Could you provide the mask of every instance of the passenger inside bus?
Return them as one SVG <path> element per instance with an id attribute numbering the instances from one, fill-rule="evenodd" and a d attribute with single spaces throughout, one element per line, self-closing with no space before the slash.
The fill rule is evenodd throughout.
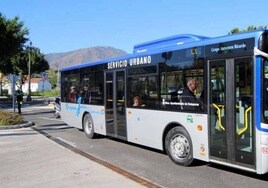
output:
<path id="1" fill-rule="evenodd" d="M 140 106 L 140 97 L 139 96 L 135 96 L 133 99 L 133 106 L 138 107 L 136 106 Z"/>
<path id="2" fill-rule="evenodd" d="M 145 105 L 146 104 L 142 104 L 139 96 L 135 96 L 133 99 L 133 106 L 136 107 L 144 107 Z"/>
<path id="3" fill-rule="evenodd" d="M 184 103 L 183 108 L 185 110 L 201 110 L 201 105 L 198 99 L 196 98 L 195 93 L 194 93 L 197 87 L 197 83 L 195 79 L 191 79 L 187 82 L 187 86 L 183 89 L 182 96 L 182 102 Z"/>
<path id="4" fill-rule="evenodd" d="M 84 104 L 88 104 L 91 103 L 91 93 L 88 87 L 89 86 L 84 86 L 83 90 L 81 92 L 82 103 Z"/>
<path id="5" fill-rule="evenodd" d="M 68 98 L 69 102 L 75 103 L 76 101 L 76 95 L 77 97 L 76 89 L 73 85 L 71 88 L 70 94 L 69 92 Z"/>

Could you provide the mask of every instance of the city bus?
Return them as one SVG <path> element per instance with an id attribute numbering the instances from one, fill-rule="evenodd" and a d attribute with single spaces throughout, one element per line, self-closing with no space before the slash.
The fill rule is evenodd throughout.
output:
<path id="1" fill-rule="evenodd" d="M 165 152 L 176 165 L 190 166 L 194 159 L 214 163 L 260 174 L 268 173 L 268 30 L 263 30 L 229 35 L 213 38 L 189 34 L 177 35 L 135 45 L 132 54 L 63 68 L 61 72 L 61 117 L 68 125 L 83 130 L 88 138 L 93 138 L 102 135 L 119 139 Z M 194 83 L 193 96 L 187 96 L 183 93 Z"/>

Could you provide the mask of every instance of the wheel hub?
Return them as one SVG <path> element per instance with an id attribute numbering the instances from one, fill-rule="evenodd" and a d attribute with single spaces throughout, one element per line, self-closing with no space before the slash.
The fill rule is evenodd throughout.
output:
<path id="1" fill-rule="evenodd" d="M 85 129 L 87 133 L 91 133 L 92 129 L 92 125 L 90 121 L 91 120 L 86 119 L 85 122 Z"/>
<path id="2" fill-rule="evenodd" d="M 176 158 L 184 158 L 189 154 L 190 150 L 190 148 L 188 140 L 182 135 L 175 135 L 172 139 L 170 143 L 171 149 L 171 151 Z"/>

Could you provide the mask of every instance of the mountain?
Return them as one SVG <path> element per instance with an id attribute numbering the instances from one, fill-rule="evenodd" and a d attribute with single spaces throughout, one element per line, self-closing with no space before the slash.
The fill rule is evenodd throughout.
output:
<path id="1" fill-rule="evenodd" d="M 100 46 L 98 47 L 94 47 L 82 49 L 77 50 L 63 53 L 54 53 L 46 54 L 45 57 L 49 64 L 51 69 L 60 69 L 66 67 L 80 64 L 84 63 L 93 62 L 109 58 L 126 55 L 127 53 L 125 51 L 111 47 L 108 47 Z"/>

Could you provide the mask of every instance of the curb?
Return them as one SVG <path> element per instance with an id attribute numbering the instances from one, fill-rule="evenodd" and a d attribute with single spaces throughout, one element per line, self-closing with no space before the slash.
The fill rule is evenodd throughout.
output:
<path id="1" fill-rule="evenodd" d="M 29 127 L 34 125 L 34 123 L 33 123 L 29 121 L 30 122 L 26 122 L 22 124 L 12 125 L 6 125 L 0 126 L 0 130 L 13 129 L 24 128 Z"/>

